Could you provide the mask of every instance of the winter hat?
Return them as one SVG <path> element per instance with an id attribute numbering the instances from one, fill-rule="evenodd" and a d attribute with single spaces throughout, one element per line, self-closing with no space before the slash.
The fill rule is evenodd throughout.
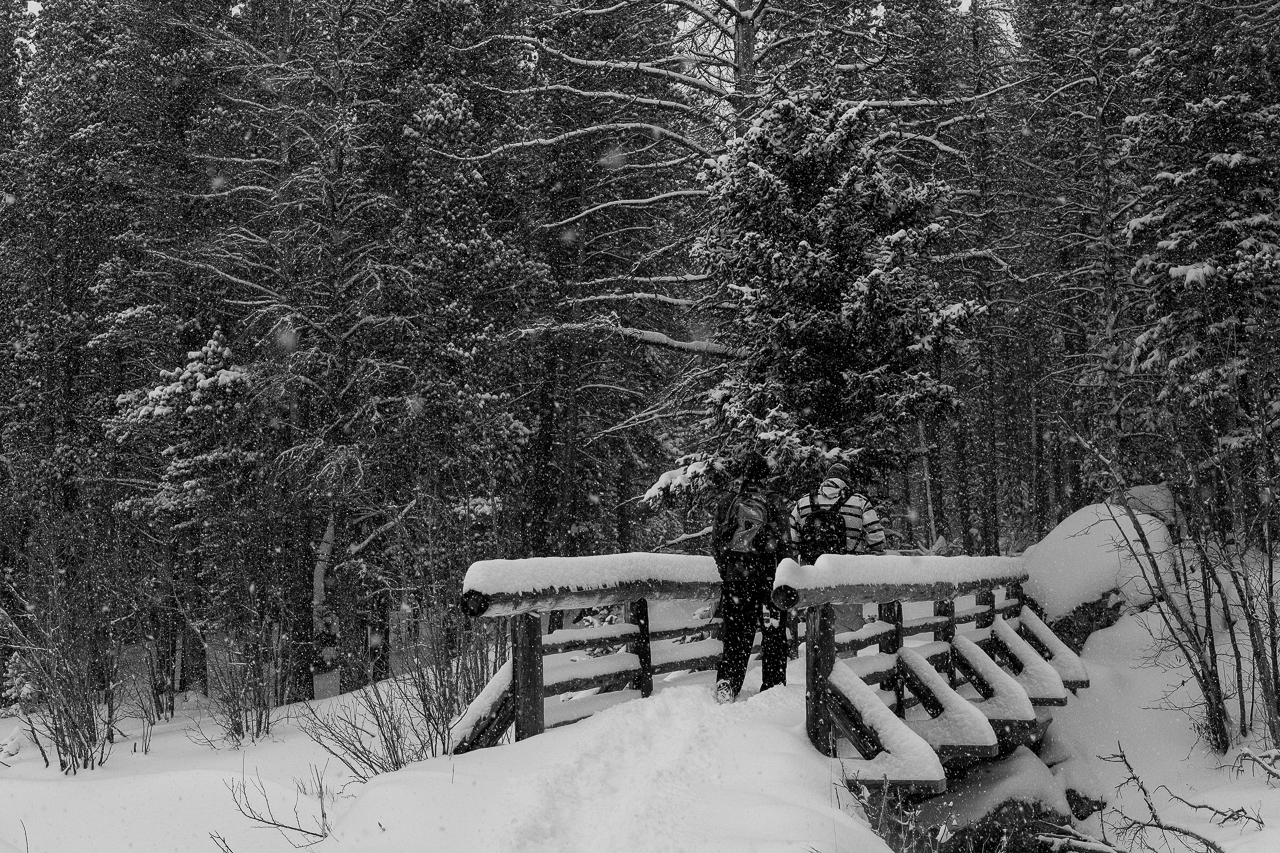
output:
<path id="1" fill-rule="evenodd" d="M 835 463 L 828 467 L 825 476 L 826 479 L 839 479 L 848 484 L 851 482 L 851 474 L 848 466 L 843 463 Z"/>

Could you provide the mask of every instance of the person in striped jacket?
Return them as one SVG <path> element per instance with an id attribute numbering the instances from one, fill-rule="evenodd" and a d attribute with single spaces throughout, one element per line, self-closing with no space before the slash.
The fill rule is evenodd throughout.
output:
<path id="1" fill-rule="evenodd" d="M 877 513 L 867 498 L 852 488 L 849 468 L 842 462 L 830 466 L 821 485 L 814 491 L 801 497 L 796 503 L 790 515 L 790 537 L 802 560 L 811 564 L 821 553 L 883 553 L 885 549 L 885 534 Z"/>

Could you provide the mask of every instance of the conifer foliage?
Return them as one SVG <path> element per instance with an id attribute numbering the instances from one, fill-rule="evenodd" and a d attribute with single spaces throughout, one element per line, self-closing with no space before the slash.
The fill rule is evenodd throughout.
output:
<path id="1" fill-rule="evenodd" d="M 697 251 L 721 301 L 732 306 L 736 319 L 719 340 L 739 356 L 709 395 L 715 444 L 692 461 L 714 460 L 713 469 L 745 447 L 761 445 L 789 468 L 836 456 L 857 459 L 866 469 L 886 466 L 901 427 L 926 412 L 955 403 L 953 390 L 936 381 L 928 366 L 977 307 L 969 302 L 950 302 L 929 269 L 928 253 L 945 230 L 939 215 L 948 192 L 944 183 L 914 180 L 877 137 L 878 112 L 857 104 L 814 96 L 779 103 L 765 111 L 706 175 L 711 193 L 710 223 Z"/>

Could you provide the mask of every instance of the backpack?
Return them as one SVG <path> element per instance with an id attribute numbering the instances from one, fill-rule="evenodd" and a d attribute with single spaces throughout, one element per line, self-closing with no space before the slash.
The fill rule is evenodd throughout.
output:
<path id="1" fill-rule="evenodd" d="M 802 557 L 807 563 L 811 563 L 824 553 L 845 554 L 847 537 L 845 521 L 840 511 L 855 492 L 849 487 L 845 487 L 831 504 L 819 504 L 817 489 L 810 494 L 810 512 L 803 519 L 799 535 L 798 549 Z"/>
<path id="2" fill-rule="evenodd" d="M 723 550 L 727 553 L 746 555 L 772 554 L 777 552 L 782 538 L 775 522 L 776 513 L 766 493 L 739 493 L 733 498 L 720 522 L 721 528 L 716 539 L 724 543 Z"/>

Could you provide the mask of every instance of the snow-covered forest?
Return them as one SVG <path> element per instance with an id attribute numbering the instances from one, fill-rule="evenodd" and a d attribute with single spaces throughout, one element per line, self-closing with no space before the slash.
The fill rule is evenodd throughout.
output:
<path id="1" fill-rule="evenodd" d="M 162 725 L 198 694 L 217 711 L 209 740 L 240 745 L 270 736 L 278 707 L 379 684 L 412 657 L 420 758 L 448 749 L 448 726 L 506 657 L 502 626 L 465 617 L 456 606 L 466 568 L 477 560 L 657 551 L 708 554 L 709 511 L 749 450 L 768 456 L 776 489 L 792 500 L 816 486 L 827 463 L 845 461 L 880 509 L 891 547 L 952 555 L 1019 555 L 1076 511 L 1160 482 L 1182 567 L 1149 575 L 1164 635 L 1196 690 L 1194 732 L 1219 755 L 1256 735 L 1280 747 L 1280 639 L 1271 560 L 1280 383 L 1280 0 L 1143 0 L 1136 2 L 1005 0 L 257 0 L 12 0 L 4 5 L 0 88 L 0 642 L 6 707 L 39 724 L 52 766 L 84 773 L 109 758 L 122 719 Z M 1133 540 L 1135 554 L 1155 567 L 1158 547 Z"/>

